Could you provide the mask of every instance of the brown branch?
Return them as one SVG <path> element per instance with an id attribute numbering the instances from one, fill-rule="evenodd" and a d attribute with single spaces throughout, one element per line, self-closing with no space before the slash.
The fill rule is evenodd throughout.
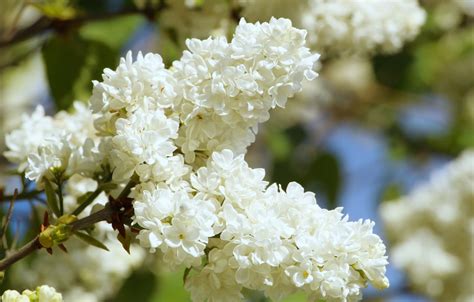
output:
<path id="1" fill-rule="evenodd" d="M 114 212 L 114 209 L 109 202 L 103 209 L 96 212 L 84 218 L 78 220 L 70 224 L 72 233 L 76 231 L 82 230 L 86 229 L 99 222 L 104 221 L 110 220 Z M 3 271 L 13 264 L 29 255 L 42 247 L 39 241 L 39 234 L 36 237 L 11 255 L 6 257 L 0 261 L 0 272 Z"/>
<path id="2" fill-rule="evenodd" d="M 120 11 L 114 12 L 87 15 L 67 20 L 55 19 L 44 17 L 42 17 L 29 26 L 16 32 L 16 33 L 9 38 L 0 40 L 0 48 L 6 47 L 52 31 L 61 32 L 65 32 L 73 28 L 79 27 L 85 23 L 89 22 L 106 20 L 122 16 L 137 14 L 141 14 L 149 19 L 153 19 L 159 13 L 167 7 L 163 0 L 157 7 L 147 6 L 143 9 L 135 8 L 128 8 Z"/>
<path id="3" fill-rule="evenodd" d="M 3 271 L 11 265 L 24 258 L 38 249 L 42 247 L 41 246 L 39 242 L 39 236 L 37 236 L 37 237 L 22 247 L 17 251 L 9 256 L 0 261 L 0 271 Z"/>
<path id="4" fill-rule="evenodd" d="M 95 224 L 96 223 L 103 221 L 107 221 L 111 219 L 113 212 L 114 214 L 114 209 L 111 205 L 111 203 L 107 203 L 105 207 L 102 209 L 84 218 L 78 220 L 70 224 L 72 227 L 72 232 L 78 231 L 81 230 L 86 229 Z"/>
<path id="5" fill-rule="evenodd" d="M 9 37 L 10 38 L 0 40 L 0 48 L 21 42 L 26 40 L 37 35 L 43 34 L 45 32 L 50 29 L 51 24 L 51 20 L 45 17 L 41 17 L 31 25 L 23 29 L 19 30 L 14 34 Z"/>
<path id="6" fill-rule="evenodd" d="M 3 221 L 3 225 L 1 230 L 0 231 L 0 238 L 4 238 L 3 237 L 5 234 L 11 219 L 13 212 L 14 203 L 18 195 L 18 192 L 16 188 L 12 198 L 11 197 L 9 207 L 8 209 L 6 217 L 5 215 L 5 220 Z"/>
<path id="7" fill-rule="evenodd" d="M 42 193 L 42 191 L 36 190 L 31 190 L 33 191 L 26 192 L 22 192 L 18 194 L 8 195 L 4 195 L 0 194 L 0 203 L 5 201 L 9 201 L 13 199 L 17 202 L 21 200 L 27 200 L 32 199 L 36 197 L 40 194 Z"/>

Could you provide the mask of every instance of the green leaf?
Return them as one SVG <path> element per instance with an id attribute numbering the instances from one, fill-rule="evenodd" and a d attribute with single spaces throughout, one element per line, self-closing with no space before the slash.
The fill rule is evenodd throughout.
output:
<path id="1" fill-rule="evenodd" d="M 191 267 L 187 267 L 184 272 L 183 275 L 183 284 L 185 284 L 188 276 L 191 271 Z"/>
<path id="2" fill-rule="evenodd" d="M 77 202 L 75 202 L 79 205 L 83 204 L 83 203 L 91 197 L 94 192 L 88 192 L 84 193 L 84 194 L 77 198 Z"/>
<path id="3" fill-rule="evenodd" d="M 88 23 L 81 27 L 80 34 L 83 38 L 90 40 L 100 41 L 115 51 L 118 56 L 125 44 L 141 25 L 143 25 L 146 21 L 142 15 L 132 15 L 96 22 Z"/>
<path id="4" fill-rule="evenodd" d="M 382 202 L 386 201 L 390 201 L 395 200 L 399 198 L 403 195 L 403 191 L 399 184 L 392 183 L 388 185 L 387 185 L 384 190 L 380 199 Z"/>
<path id="5" fill-rule="evenodd" d="M 75 100 L 80 99 L 86 100 L 90 96 L 92 88 L 92 80 L 101 78 L 102 71 L 106 67 L 111 67 L 115 65 L 118 56 L 116 52 L 102 42 L 90 39 L 86 39 L 75 33 L 67 36 L 55 36 L 44 45 L 42 53 L 51 93 L 58 110 L 63 110 L 68 109 Z"/>
<path id="6" fill-rule="evenodd" d="M 108 192 L 117 188 L 118 185 L 116 183 L 108 182 L 110 183 L 105 183 L 100 185 L 101 189 L 106 192 Z"/>
<path id="7" fill-rule="evenodd" d="M 127 253 L 130 254 L 131 236 L 127 234 L 126 233 L 125 237 L 120 234 L 118 234 L 117 237 L 118 241 L 122 244 L 122 246 Z"/>
<path id="8" fill-rule="evenodd" d="M 315 191 L 324 192 L 328 199 L 328 208 L 333 209 L 337 207 L 337 200 L 341 182 L 341 173 L 338 161 L 335 156 L 329 153 L 321 153 L 314 159 L 302 180 L 302 185 L 307 189 L 313 187 Z"/>
<path id="9" fill-rule="evenodd" d="M 74 232 L 74 233 L 78 238 L 87 243 L 91 245 L 107 251 L 109 251 L 109 250 L 106 245 L 103 244 L 103 243 L 89 235 L 89 234 L 81 232 Z"/>
<path id="10" fill-rule="evenodd" d="M 268 135 L 267 140 L 270 151 L 271 151 L 274 158 L 279 161 L 286 159 L 289 155 L 292 150 L 292 145 L 290 139 L 284 133 L 277 131 L 273 132 L 270 132 Z"/>
<path id="11" fill-rule="evenodd" d="M 157 282 L 156 277 L 152 272 L 148 271 L 135 271 L 131 276 L 123 285 L 122 287 L 113 299 L 109 301 L 120 302 L 136 301 L 145 302 L 151 302 L 153 294 L 155 291 L 158 283 Z M 185 300 L 162 300 L 165 301 L 187 301 Z"/>
<path id="12" fill-rule="evenodd" d="M 409 90 L 412 85 L 408 80 L 410 76 L 410 69 L 413 63 L 414 59 L 414 55 L 406 50 L 402 50 L 404 51 L 395 54 L 387 55 L 378 55 L 373 58 L 373 66 L 375 75 L 378 82 L 389 87 L 397 89 L 405 89 Z"/>
<path id="13" fill-rule="evenodd" d="M 60 217 L 61 216 L 59 208 L 59 204 L 57 196 L 54 190 L 50 181 L 45 178 L 44 177 L 45 190 L 47 201 L 48 206 L 56 216 L 56 217 Z"/>
<path id="14" fill-rule="evenodd" d="M 156 286 L 151 299 L 149 301 L 157 302 L 164 301 L 191 301 L 189 293 L 185 289 L 182 283 L 182 277 L 185 271 L 181 270 L 176 272 L 159 272 L 159 278 L 156 282 Z"/>

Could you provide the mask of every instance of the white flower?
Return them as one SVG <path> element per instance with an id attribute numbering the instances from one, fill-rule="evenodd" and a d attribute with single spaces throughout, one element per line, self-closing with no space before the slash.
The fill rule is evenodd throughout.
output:
<path id="1" fill-rule="evenodd" d="M 275 185 L 267 187 L 262 169 L 249 169 L 242 156 L 234 156 L 230 150 L 213 153 L 206 166 L 199 169 L 190 179 L 194 188 L 209 199 L 217 201 L 222 205 L 217 214 L 221 222 L 217 227 L 220 231 L 219 237 L 221 241 L 217 247 L 210 246 L 211 250 L 223 257 L 218 261 L 235 270 L 235 282 L 242 287 L 264 291 L 266 295 L 274 299 L 280 299 L 293 292 L 300 289 L 319 299 L 343 301 L 360 299 L 361 290 L 369 282 L 380 288 L 388 287 L 388 281 L 385 275 L 385 268 L 388 262 L 385 253 L 385 247 L 379 237 L 372 232 L 373 223 L 369 221 L 350 222 L 341 213 L 341 209 L 330 211 L 319 208 L 312 192 L 306 192 L 298 183 L 290 183 L 285 191 Z M 202 268 L 198 274 L 208 279 L 220 274 L 221 266 L 215 268 L 209 264 Z M 188 286 L 192 294 L 200 297 L 204 291 L 198 281 L 194 279 Z"/>
<path id="2" fill-rule="evenodd" d="M 55 172 L 61 172 L 65 170 L 68 164 L 68 160 L 71 154 L 71 148 L 66 138 L 61 139 L 54 139 L 46 140 L 44 145 L 38 147 L 37 152 L 31 153 L 28 157 L 28 164 L 25 175 L 28 179 L 41 183 L 43 177 L 53 180 Z"/>
<path id="3" fill-rule="evenodd" d="M 106 135 L 114 134 L 114 120 L 119 117 L 123 117 L 128 113 L 132 113 L 138 108 L 146 108 L 150 110 L 156 110 L 160 108 L 170 108 L 173 104 L 176 95 L 174 88 L 176 84 L 174 79 L 164 65 L 161 58 L 158 54 L 147 53 L 144 57 L 140 51 L 136 60 L 133 61 L 131 52 L 127 52 L 126 58 L 122 58 L 119 65 L 115 71 L 108 69 L 104 69 L 103 82 L 94 81 L 93 95 L 90 99 L 92 111 L 96 113 L 101 113 L 104 115 L 97 118 L 95 125 L 98 131 Z"/>
<path id="4" fill-rule="evenodd" d="M 361 54 L 377 52 L 391 53 L 400 49 L 404 43 L 413 40 L 418 33 L 426 18 L 426 13 L 419 5 L 417 0 L 367 0 L 363 1 L 343 0 L 309 0 L 309 8 L 305 10 L 301 18 L 302 26 L 308 30 L 311 44 L 313 48 L 318 50 L 325 54 Z"/>
<path id="5" fill-rule="evenodd" d="M 62 296 L 59 292 L 58 294 L 55 289 L 49 286 L 44 285 L 37 288 L 37 293 L 38 301 L 45 302 L 49 301 L 52 302 L 59 302 L 63 301 Z"/>
<path id="6" fill-rule="evenodd" d="M 64 179 L 77 173 L 91 177 L 99 169 L 104 156 L 99 154 L 97 145 L 99 140 L 93 127 L 93 115 L 81 102 L 74 102 L 74 113 L 60 112 L 54 117 L 44 116 L 44 109 L 39 105 L 32 115 L 23 117 L 21 127 L 11 132 L 6 139 L 9 150 L 5 152 L 5 156 L 12 162 L 19 164 L 18 170 L 25 173 L 28 178 L 37 182 L 40 187 L 43 177 L 51 178 L 54 172 L 65 172 Z"/>
<path id="7" fill-rule="evenodd" d="M 395 201 L 387 202 L 382 205 L 381 212 L 393 245 L 391 251 L 394 264 L 406 271 L 410 281 L 414 288 L 440 301 L 467 301 L 474 296 L 474 291 L 472 287 L 472 269 L 474 265 L 474 260 L 471 249 L 471 244 L 474 239 L 474 233 L 472 229 L 474 214 L 472 210 L 474 206 L 474 153 L 471 149 L 463 153 L 460 157 L 432 176 L 428 182 L 415 189 L 412 193 Z"/>
<path id="8" fill-rule="evenodd" d="M 95 82 L 90 104 L 94 114 L 79 105 L 75 114 L 60 113 L 50 120 L 38 112 L 38 120 L 46 119 L 54 126 L 40 142 L 23 145 L 17 141 L 27 134 L 23 129 L 10 137 L 11 157 L 21 163 L 27 155 L 26 174 L 40 185 L 43 177 L 54 177 L 58 172 L 71 183 L 66 186 L 65 209 L 76 207 L 79 196 L 96 188 L 105 181 L 103 172 L 113 171 L 112 179 L 120 190 L 130 178 L 138 180 L 128 196 L 133 199 L 134 216 L 133 223 L 139 226 L 138 240 L 141 246 L 152 252 L 159 251 L 158 258 L 173 269 L 181 265 L 191 270 L 186 283 L 194 301 L 237 301 L 242 299 L 242 288 L 260 290 L 276 301 L 298 290 L 306 292 L 310 299 L 322 299 L 332 301 L 350 301 L 360 299 L 362 289 L 370 283 L 379 288 L 387 287 L 385 247 L 379 237 L 373 233 L 373 223 L 369 221 L 349 222 L 339 209 L 329 211 L 319 208 L 313 193 L 307 192 L 297 183 L 290 183 L 285 190 L 275 184 L 270 186 L 264 179 L 264 169 L 250 169 L 244 158 L 246 147 L 254 140 L 259 124 L 267 120 L 271 109 L 285 106 L 288 99 L 301 90 L 304 81 L 313 79 L 318 75 L 314 70 L 318 57 L 305 46 L 306 32 L 293 27 L 289 20 L 272 18 L 270 22 L 251 24 L 241 19 L 231 42 L 224 38 L 192 39 L 187 41 L 188 50 L 166 70 L 159 55 L 140 53 L 134 62 L 129 52 L 115 71 L 105 69 L 102 82 Z M 71 240 L 76 246 L 67 256 L 61 255 L 49 261 L 41 258 L 30 264 L 31 274 L 19 274 L 21 282 L 35 282 L 43 277 L 58 288 L 66 288 L 65 296 L 102 300 L 111 296 L 135 266 L 142 262 L 143 252 L 132 245 L 132 257 L 125 255 L 110 226 L 104 222 L 98 224 L 93 235 L 110 247 L 111 255 Z M 90 213 L 93 207 L 101 207 L 116 190 L 101 194 L 85 211 Z M 56 261 L 69 268 L 66 272 L 56 265 Z"/>
<path id="9" fill-rule="evenodd" d="M 181 112 L 181 120 L 186 130 L 179 134 L 184 136 L 178 143 L 183 146 L 183 151 L 190 162 L 195 158 L 189 154 L 196 150 L 210 153 L 228 148 L 241 153 L 241 147 L 245 148 L 254 139 L 253 135 L 257 130 L 258 124 L 269 119 L 269 109 L 285 106 L 287 99 L 301 90 L 302 83 L 305 79 L 312 80 L 318 75 L 313 69 L 319 55 L 313 55 L 305 45 L 305 31 L 294 28 L 289 20 L 272 18 L 270 22 L 251 24 L 241 20 L 230 43 L 222 37 L 203 40 L 191 39 L 186 41 L 187 49 L 180 60 L 173 63 L 172 73 L 179 81 L 178 95 L 178 105 Z M 226 129 L 233 129 L 248 133 L 244 140 L 235 133 L 226 133 L 227 141 L 223 146 L 221 139 L 216 143 L 211 142 L 219 138 Z M 238 139 L 238 143 L 234 143 L 231 139 Z M 237 150 L 231 147 L 240 146 Z"/>
<path id="10" fill-rule="evenodd" d="M 4 292 L 1 297 L 1 301 L 6 302 L 30 302 L 30 300 L 28 297 L 24 296 L 18 292 L 14 290 L 8 290 Z"/>
<path id="11" fill-rule="evenodd" d="M 39 105 L 31 115 L 23 115 L 21 119 L 20 127 L 14 130 L 6 136 L 6 144 L 9 150 L 5 152 L 5 157 L 10 161 L 19 165 L 18 170 L 23 172 L 27 165 L 27 159 L 30 153 L 35 152 L 39 145 L 44 143 L 45 138 L 50 137 L 55 131 L 54 123 L 52 118 L 44 115 L 44 108 Z"/>
<path id="12" fill-rule="evenodd" d="M 146 110 L 139 108 L 127 118 L 119 118 L 116 122 L 117 135 L 112 138 L 112 148 L 110 161 L 114 170 L 114 179 L 119 180 L 125 180 L 130 178 L 137 169 L 140 164 L 166 166 L 168 163 L 168 157 L 171 157 L 176 149 L 172 139 L 177 137 L 177 133 L 179 124 L 176 120 L 167 117 L 161 109 L 153 110 Z"/>
<path id="13" fill-rule="evenodd" d="M 214 248 L 210 250 L 208 257 L 208 264 L 197 273 L 191 272 L 191 274 L 185 281 L 185 288 L 190 291 L 192 300 L 196 302 L 202 302 L 206 301 L 219 302 L 221 301 L 232 302 L 242 301 L 243 297 L 241 291 L 243 287 L 236 282 L 235 274 L 235 270 L 231 268 L 232 264 L 228 262 L 228 260 L 232 253 L 232 248 L 225 247 L 221 249 Z"/>
<path id="14" fill-rule="evenodd" d="M 146 189 L 137 196 L 134 203 L 135 217 L 134 221 L 142 228 L 138 236 L 141 245 L 149 249 L 153 252 L 159 248 L 165 255 L 165 261 L 171 266 L 175 266 L 183 263 L 187 265 L 199 263 L 209 238 L 215 235 L 213 226 L 217 219 L 214 213 L 214 205 L 209 201 L 195 197 L 191 197 L 188 192 L 182 190 L 174 192 L 167 188 L 155 188 L 150 191 Z"/>
<path id="15" fill-rule="evenodd" d="M 9 290 L 5 291 L 1 297 L 1 302 L 37 302 L 35 301 L 42 302 L 62 302 L 63 300 L 61 293 L 57 293 L 55 289 L 51 287 L 46 285 L 41 286 L 37 287 L 35 291 L 26 290 L 22 292 L 22 295 L 18 292 L 13 290 Z"/>
<path id="16" fill-rule="evenodd" d="M 187 38 L 192 37 L 201 39 L 205 39 L 211 35 L 219 35 L 224 36 L 234 29 L 235 22 L 231 19 L 232 9 L 235 1 L 213 1 L 179 0 L 166 0 L 166 8 L 161 12 L 160 17 L 159 35 L 160 35 L 159 43 L 163 48 L 169 45 L 177 46 L 181 48 L 184 47 L 184 42 Z M 198 6 L 190 6 L 188 2 L 199 2 Z"/>

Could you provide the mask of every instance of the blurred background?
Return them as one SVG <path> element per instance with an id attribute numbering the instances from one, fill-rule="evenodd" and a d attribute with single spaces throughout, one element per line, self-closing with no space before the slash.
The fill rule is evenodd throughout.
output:
<path id="1" fill-rule="evenodd" d="M 370 219 L 376 222 L 376 233 L 383 237 L 390 251 L 392 240 L 386 232 L 379 211 L 380 205 L 397 199 L 416 190 L 464 151 L 474 147 L 474 0 L 452 1 L 420 1 L 427 18 L 417 37 L 395 53 L 344 55 L 322 54 L 320 77 L 292 101 L 288 102 L 287 109 L 275 109 L 269 122 L 262 125 L 255 144 L 251 145 L 247 159 L 252 166 L 266 168 L 268 180 L 286 185 L 289 181 L 298 181 L 308 190 L 316 192 L 318 203 L 327 208 L 343 207 L 351 219 Z M 44 105 L 48 114 L 69 109 L 74 100 L 88 101 L 94 79 L 100 80 L 103 68 L 115 68 L 119 60 L 128 50 L 160 53 L 167 65 L 181 56 L 185 37 L 206 37 L 210 34 L 227 34 L 222 28 L 233 28 L 231 23 L 247 12 L 237 5 L 228 11 L 216 4 L 229 5 L 228 1 L 217 0 L 210 6 L 208 1 L 129 1 L 125 0 L 91 1 L 46 0 L 37 1 L 0 0 L 0 138 L 0 152 L 5 151 L 4 136 L 19 124 L 22 113 L 31 113 L 38 104 Z M 182 285 L 182 272 L 173 274 L 161 271 L 158 264 L 142 266 L 124 277 L 115 293 L 100 298 L 96 301 L 188 301 L 189 297 Z M 388 271 L 391 288 L 381 292 L 368 288 L 363 301 L 460 301 L 455 295 L 445 296 L 420 289 L 406 272 L 391 261 Z M 19 242 L 28 239 L 28 224 L 32 222 L 34 202 L 17 202 L 13 219 Z M 11 168 L 5 158 L 0 156 L 0 181 L 10 193 L 19 183 L 6 172 Z M 259 14 L 248 13 L 246 17 L 252 21 L 266 21 L 270 15 L 290 17 L 280 9 L 273 12 L 268 8 Z M 248 301 L 266 301 L 260 293 L 248 293 Z M 1 288 L 22 288 L 8 278 Z M 288 302 L 304 301 L 303 296 L 295 296 L 284 300 Z M 472 195 L 467 201 L 472 208 L 474 199 Z M 474 186 L 474 179 L 470 178 L 465 183 Z M 472 248 L 472 235 L 468 239 Z M 470 168 L 474 168 L 471 156 Z M 194 2 L 187 7 L 185 2 Z"/>

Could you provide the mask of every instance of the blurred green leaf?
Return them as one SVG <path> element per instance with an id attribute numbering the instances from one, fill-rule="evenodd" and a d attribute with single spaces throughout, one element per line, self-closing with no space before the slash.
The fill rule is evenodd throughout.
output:
<path id="1" fill-rule="evenodd" d="M 75 100 L 81 99 L 86 100 L 90 95 L 92 86 L 91 81 L 94 79 L 100 79 L 104 68 L 114 66 L 117 59 L 117 52 L 102 42 L 90 39 L 86 39 L 77 34 L 67 36 L 55 36 L 49 41 L 45 45 L 42 52 L 51 93 L 58 110 L 68 109 Z"/>
<path id="2" fill-rule="evenodd" d="M 155 302 L 168 301 L 178 301 L 182 302 L 191 301 L 190 298 L 189 293 L 184 289 L 182 277 L 183 277 L 184 270 L 174 273 L 160 273 L 159 278 L 157 284 L 158 284 L 152 297 L 151 301 Z"/>
<path id="3" fill-rule="evenodd" d="M 292 149 L 292 144 L 288 136 L 281 132 L 277 131 L 273 132 L 269 132 L 267 138 L 268 146 L 275 160 L 279 161 L 284 160 L 289 156 Z"/>
<path id="4" fill-rule="evenodd" d="M 437 39 L 427 36 L 420 36 L 417 40 L 418 42 L 407 47 L 401 52 L 390 55 L 379 55 L 374 57 L 373 62 L 374 72 L 378 81 L 383 84 L 390 87 L 401 90 L 414 91 L 437 91 L 439 87 L 445 85 L 445 81 L 455 80 L 454 84 L 458 83 L 462 85 L 469 84 L 467 88 L 471 87 L 472 83 L 465 77 L 456 77 L 457 71 L 451 76 L 450 71 L 460 62 L 462 68 L 471 67 L 466 69 L 473 73 L 474 67 L 471 63 L 474 50 L 474 28 L 468 27 L 444 35 Z"/>
<path id="5" fill-rule="evenodd" d="M 406 50 L 392 55 L 378 55 L 373 58 L 373 65 L 374 73 L 378 82 L 382 84 L 393 88 L 400 89 L 410 89 L 410 84 L 409 86 L 408 79 L 411 65 L 413 64 L 414 58 L 412 54 Z"/>
<path id="6" fill-rule="evenodd" d="M 96 247 L 104 250 L 109 251 L 109 250 L 106 245 L 105 245 L 101 242 L 93 237 L 86 233 L 80 232 L 79 231 L 74 233 L 77 237 L 86 243 Z"/>
<path id="7" fill-rule="evenodd" d="M 161 37 L 160 35 L 161 53 L 165 66 L 169 66 L 168 67 L 172 65 L 173 61 L 178 60 L 181 55 L 181 50 L 177 43 L 168 36 L 173 34 L 171 33 L 164 33 Z"/>
<path id="8" fill-rule="evenodd" d="M 338 161 L 335 156 L 329 153 L 319 153 L 313 158 L 299 158 L 302 156 L 295 156 L 285 161 L 276 160 L 273 164 L 272 175 L 272 181 L 282 185 L 285 189 L 289 182 L 295 181 L 299 183 L 309 191 L 314 191 L 322 193 L 327 197 L 328 205 L 330 209 L 337 207 L 337 200 L 340 189 L 341 181 L 341 173 Z"/>
<path id="9" fill-rule="evenodd" d="M 60 217 L 61 215 L 59 208 L 59 201 L 50 181 L 45 178 L 44 179 L 44 184 L 47 201 L 48 206 L 56 216 L 56 217 Z"/>
<path id="10" fill-rule="evenodd" d="M 74 0 L 74 5 L 79 9 L 86 14 L 96 14 L 101 13 L 111 8 L 108 7 L 109 5 L 108 1 L 101 1 L 81 0 Z"/>
<path id="11" fill-rule="evenodd" d="M 81 27 L 80 31 L 80 35 L 86 39 L 100 41 L 115 51 L 117 55 L 118 55 L 126 43 L 138 28 L 146 22 L 142 15 L 132 15 L 113 19 L 106 20 L 98 22 L 90 22 Z"/>
<path id="12" fill-rule="evenodd" d="M 319 153 L 310 165 L 305 175 L 302 180 L 302 185 L 308 190 L 313 187 L 315 191 L 324 192 L 328 199 L 328 208 L 333 209 L 337 207 L 337 201 L 341 180 L 341 174 L 339 164 L 335 156 L 329 153 Z"/>
<path id="13" fill-rule="evenodd" d="M 114 298 L 109 300 L 111 302 L 123 302 L 138 301 L 143 302 L 158 301 L 153 299 L 153 294 L 156 290 L 157 282 L 155 274 L 147 270 L 141 270 L 133 273 L 127 280 L 119 291 Z M 162 301 L 186 301 L 184 300 L 177 300 L 172 299 L 168 300 L 159 300 Z"/>
<path id="14" fill-rule="evenodd" d="M 282 302 L 304 302 L 308 300 L 307 297 L 307 295 L 301 292 L 294 294 L 282 300 Z M 323 301 L 317 301 L 320 302 L 325 302 Z"/>
<path id="15" fill-rule="evenodd" d="M 403 195 L 403 191 L 399 184 L 392 183 L 388 185 L 387 185 L 382 193 L 382 195 L 380 199 L 379 200 L 383 202 L 384 201 L 390 201 L 395 200 L 399 198 Z"/>

